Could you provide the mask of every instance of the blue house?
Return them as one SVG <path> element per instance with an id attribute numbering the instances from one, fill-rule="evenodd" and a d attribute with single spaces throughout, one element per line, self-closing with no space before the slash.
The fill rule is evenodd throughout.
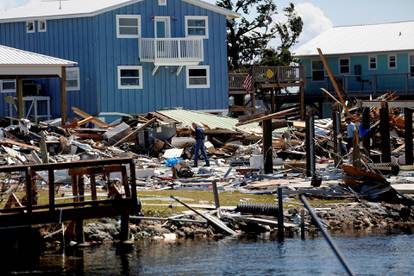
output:
<path id="1" fill-rule="evenodd" d="M 317 101 L 322 106 L 324 101 L 320 87 L 333 91 L 332 85 L 328 78 L 318 54 L 317 47 L 321 49 L 337 81 L 341 84 L 348 95 L 361 98 L 371 96 L 375 97 L 390 91 L 395 91 L 402 98 L 414 98 L 414 21 L 400 22 L 369 25 L 335 27 L 326 31 L 298 48 L 294 52 L 305 69 L 306 75 L 305 98 L 309 101 Z"/>
<path id="2" fill-rule="evenodd" d="M 76 106 L 92 114 L 109 112 L 140 113 L 169 108 L 180 107 L 187 109 L 214 111 L 227 109 L 228 104 L 226 20 L 238 17 L 237 13 L 197 0 L 70 0 L 66 1 L 42 1 L 29 4 L 0 13 L 0 44 L 77 62 L 78 66 L 66 70 L 67 107 Z M 50 97 L 52 116 L 56 117 L 60 115 L 59 83 L 58 79 L 44 79 L 36 82 L 37 89 L 31 89 L 30 93 L 35 93 Z M 8 115 L 10 106 L 4 100 L 5 96 L 15 94 L 15 84 L 13 80 L 0 80 L 0 115 Z"/>

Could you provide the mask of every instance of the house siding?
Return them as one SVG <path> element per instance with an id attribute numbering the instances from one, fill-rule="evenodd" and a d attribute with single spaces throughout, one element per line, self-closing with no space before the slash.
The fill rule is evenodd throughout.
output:
<path id="1" fill-rule="evenodd" d="M 364 92 L 368 93 L 376 91 L 380 92 L 391 91 L 396 91 L 400 93 L 406 94 L 414 90 L 414 78 L 409 77 L 409 59 L 408 61 L 409 52 L 403 52 L 395 53 L 391 52 L 389 53 L 375 53 L 363 55 L 352 55 L 330 56 L 326 57 L 329 67 L 348 93 L 353 93 Z M 320 59 L 317 57 L 301 57 L 301 63 L 305 68 L 307 82 L 305 88 L 305 95 L 321 95 L 320 87 L 329 88 L 333 87 L 327 79 L 327 73 L 325 72 L 326 81 L 312 81 L 312 74 L 311 61 Z M 350 58 L 350 74 L 339 74 L 339 58 Z M 388 68 L 388 55 L 395 54 L 397 57 L 397 67 L 393 69 Z M 377 56 L 377 69 L 373 70 L 369 70 L 369 66 L 368 61 L 370 56 Z M 355 65 L 361 65 L 361 74 L 358 78 L 355 73 Z"/>
<path id="2" fill-rule="evenodd" d="M 80 91 L 68 91 L 68 107 L 76 106 L 90 113 L 109 112 L 140 113 L 162 109 L 177 107 L 181 107 L 185 109 L 228 109 L 226 21 L 225 16 L 185 3 L 180 0 L 167 0 L 167 6 L 158 6 L 157 1 L 146 0 L 141 2 L 130 5 L 91 17 L 47 20 L 47 32 L 41 33 L 37 32 L 30 34 L 26 33 L 25 22 L 9 23 L 0 24 L 0 44 L 70 60 L 77 61 L 80 69 Z M 186 73 L 185 66 L 178 76 L 176 74 L 177 66 L 160 67 L 156 75 L 152 77 L 152 72 L 154 67 L 152 63 L 140 63 L 139 58 L 138 39 L 117 38 L 116 33 L 116 14 L 141 14 L 142 37 L 154 38 L 154 29 L 153 16 L 171 16 L 171 37 L 185 37 L 185 25 L 184 16 L 189 15 L 201 15 L 208 16 L 209 30 L 209 38 L 204 40 L 204 60 L 201 65 L 210 65 L 210 88 L 186 89 Z M 143 89 L 125 90 L 118 90 L 117 68 L 120 65 L 143 65 Z M 51 96 L 51 107 L 52 115 L 56 117 L 60 115 L 59 86 L 58 79 L 41 80 L 47 94 Z M 2 96 L 7 94 L 0 94 L 1 115 L 8 114 L 7 107 Z"/>

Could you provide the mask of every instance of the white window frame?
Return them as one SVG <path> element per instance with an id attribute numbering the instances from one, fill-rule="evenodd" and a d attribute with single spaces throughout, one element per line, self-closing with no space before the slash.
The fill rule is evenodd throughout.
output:
<path id="1" fill-rule="evenodd" d="M 116 15 L 116 28 L 117 38 L 140 38 L 141 36 L 141 16 L 139 15 L 125 15 L 119 14 L 121 15 Z M 119 22 L 121 18 L 133 19 L 137 19 L 138 25 L 138 34 L 136 35 L 129 35 L 121 34 L 120 31 L 120 27 Z"/>
<path id="2" fill-rule="evenodd" d="M 46 32 L 47 30 L 47 20 L 38 20 L 37 24 L 38 26 L 38 32 Z M 45 23 L 44 24 L 44 29 L 41 29 L 41 22 Z"/>
<path id="3" fill-rule="evenodd" d="M 26 28 L 26 33 L 35 33 L 36 31 L 36 21 L 32 20 L 28 21 L 27 20 L 25 24 Z M 33 30 L 29 30 L 29 24 L 32 24 L 33 26 Z"/>
<path id="4" fill-rule="evenodd" d="M 16 93 L 16 80 L 0 80 L 0 92 L 3 93 Z M 14 82 L 15 86 L 15 89 L 3 89 L 3 83 L 5 82 Z"/>
<path id="5" fill-rule="evenodd" d="M 391 70 L 397 69 L 397 55 L 395 54 L 389 54 L 387 58 L 388 68 L 389 69 L 393 69 Z M 395 58 L 395 67 L 390 67 L 390 59 L 393 55 Z"/>
<path id="6" fill-rule="evenodd" d="M 167 0 L 158 0 L 158 5 L 161 6 L 167 6 Z"/>
<path id="7" fill-rule="evenodd" d="M 351 72 L 351 61 L 349 57 L 342 57 L 338 59 L 338 73 L 341 75 L 349 75 Z M 341 60 L 347 60 L 348 62 L 348 72 L 346 73 L 342 73 L 341 70 Z"/>
<path id="8" fill-rule="evenodd" d="M 410 57 L 414 57 L 414 52 L 410 53 L 408 53 L 408 74 L 409 78 L 414 78 L 414 74 L 412 77 L 411 72 L 411 67 L 414 67 L 414 64 L 410 64 Z"/>
<path id="9" fill-rule="evenodd" d="M 153 18 L 154 24 L 154 38 L 157 38 L 157 21 L 164 21 L 166 25 L 165 36 L 165 38 L 170 38 L 171 36 L 171 21 L 170 16 L 154 16 L 154 20 Z"/>
<path id="10" fill-rule="evenodd" d="M 372 70 L 377 70 L 378 64 L 378 57 L 376 56 L 368 56 L 368 70 L 374 71 Z M 371 68 L 371 58 L 374 58 L 375 60 L 375 68 Z"/>
<path id="11" fill-rule="evenodd" d="M 209 27 L 208 29 L 209 24 L 208 20 L 208 16 L 185 16 L 185 36 L 188 37 L 194 37 L 208 39 L 209 37 Z M 189 35 L 188 32 L 188 20 L 205 20 L 205 35 Z"/>
<path id="12" fill-rule="evenodd" d="M 68 87 L 66 83 L 66 90 L 69 91 L 79 91 L 80 89 L 80 71 L 79 67 L 66 67 L 66 81 L 71 80 L 76 80 L 77 82 L 77 86 L 72 87 Z M 70 71 L 78 73 L 76 75 L 76 79 L 68 79 L 69 72 L 72 72 Z"/>
<path id="13" fill-rule="evenodd" d="M 123 66 L 123 65 L 117 67 L 117 71 L 118 87 L 119 90 L 124 90 L 139 89 L 143 89 L 143 67 L 141 66 Z M 131 86 L 126 86 L 121 84 L 121 70 L 135 70 L 139 71 L 139 79 L 140 81 L 138 87 L 137 85 Z"/>
<path id="14" fill-rule="evenodd" d="M 210 88 L 210 66 L 208 65 L 197 65 L 193 66 L 186 66 L 186 87 L 190 89 L 195 88 Z M 193 69 L 205 69 L 206 71 L 206 80 L 207 80 L 206 84 L 198 85 L 196 85 L 190 84 L 190 80 L 189 71 Z"/>
<path id="15" fill-rule="evenodd" d="M 321 71 L 319 70 L 314 70 L 313 67 L 313 62 L 321 62 L 323 64 L 321 60 L 317 59 L 314 59 L 310 61 L 311 69 L 311 81 L 314 82 L 324 82 L 325 80 L 325 71 L 324 66 L 322 66 L 323 76 L 324 77 L 323 80 L 314 80 L 313 77 L 313 72 L 316 71 Z"/>

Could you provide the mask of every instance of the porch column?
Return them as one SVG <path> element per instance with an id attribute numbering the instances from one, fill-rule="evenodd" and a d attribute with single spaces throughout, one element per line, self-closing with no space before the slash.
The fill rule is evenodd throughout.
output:
<path id="1" fill-rule="evenodd" d="M 61 68 L 60 87 L 60 94 L 61 114 L 61 124 L 63 127 L 66 123 L 67 119 L 67 100 L 66 81 L 66 68 L 64 67 Z"/>
<path id="2" fill-rule="evenodd" d="M 17 115 L 19 119 L 23 119 L 24 117 L 24 110 L 23 91 L 23 79 L 20 77 L 18 77 L 16 81 L 17 100 Z"/>

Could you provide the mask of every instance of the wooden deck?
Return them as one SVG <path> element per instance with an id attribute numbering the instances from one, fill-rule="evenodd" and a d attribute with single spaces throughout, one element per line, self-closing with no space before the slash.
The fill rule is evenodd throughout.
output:
<path id="1" fill-rule="evenodd" d="M 120 159 L 92 160 L 67 163 L 43 164 L 0 167 L 0 173 L 3 173 L 10 178 L 15 177 L 24 179 L 25 193 L 24 197 L 26 199 L 22 206 L 5 209 L 0 209 L 0 230 L 9 228 L 42 224 L 61 223 L 65 221 L 75 221 L 76 236 L 79 242 L 83 242 L 83 220 L 87 219 L 117 216 L 121 216 L 121 240 L 128 240 L 128 225 L 129 215 L 140 211 L 140 206 L 137 198 L 135 176 L 135 166 L 133 160 L 129 158 L 122 158 Z M 66 201 L 62 203 L 56 203 L 57 200 L 55 186 L 55 170 L 67 170 L 72 180 L 72 195 L 67 197 Z M 48 204 L 38 205 L 36 200 L 37 186 L 36 181 L 37 173 L 42 171 L 48 172 Z M 106 178 L 107 184 L 108 198 L 101 200 L 97 197 L 96 176 L 101 175 Z M 110 174 L 116 172 L 121 174 L 121 183 L 123 187 L 123 193 L 119 193 L 114 187 L 110 185 Z M 82 179 L 85 174 L 90 178 L 90 200 L 85 194 L 85 186 Z M 127 169 L 129 169 L 129 182 L 128 177 Z M 66 202 L 71 199 L 73 202 Z"/>

